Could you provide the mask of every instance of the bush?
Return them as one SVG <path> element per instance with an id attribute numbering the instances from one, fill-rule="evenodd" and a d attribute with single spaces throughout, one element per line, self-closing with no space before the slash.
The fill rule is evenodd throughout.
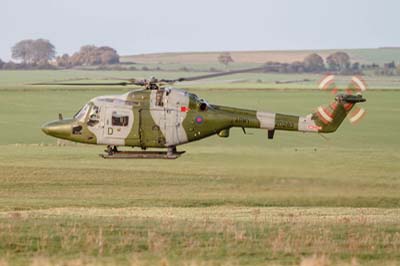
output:
<path id="1" fill-rule="evenodd" d="M 223 64 L 224 66 L 225 64 L 225 68 L 228 64 L 235 62 L 234 61 L 232 57 L 229 52 L 224 52 L 219 55 L 217 59 L 219 63 Z"/>
<path id="2" fill-rule="evenodd" d="M 3 69 L 8 70 L 14 70 L 21 69 L 19 65 L 20 64 L 17 64 L 11 61 L 8 62 L 3 65 Z"/>

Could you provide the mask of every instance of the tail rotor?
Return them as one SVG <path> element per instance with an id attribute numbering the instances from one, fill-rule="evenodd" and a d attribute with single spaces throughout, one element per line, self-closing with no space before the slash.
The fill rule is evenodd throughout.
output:
<path id="1" fill-rule="evenodd" d="M 343 94 L 336 94 L 341 90 L 337 84 L 335 75 L 329 74 L 320 80 L 318 88 L 336 95 L 336 101 L 327 107 L 319 106 L 316 113 L 322 122 L 326 125 L 330 124 L 333 120 L 333 115 L 338 107 L 338 103 L 342 103 L 347 115 L 349 122 L 354 125 L 359 123 L 365 116 L 367 112 L 363 107 L 355 106 L 355 104 L 361 102 L 367 101 L 362 97 L 362 93 L 366 91 L 367 87 L 366 83 L 362 77 L 358 76 L 353 76 L 348 84 L 344 90 Z"/>

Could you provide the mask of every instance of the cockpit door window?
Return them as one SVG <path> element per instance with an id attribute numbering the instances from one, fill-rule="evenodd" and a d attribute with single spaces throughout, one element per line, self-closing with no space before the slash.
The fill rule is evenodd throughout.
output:
<path id="1" fill-rule="evenodd" d="M 102 113 L 105 112 L 105 116 L 103 132 L 103 142 L 107 144 L 123 145 L 131 132 L 134 122 L 134 118 L 132 109 L 128 108 L 107 108 L 101 111 Z"/>
<path id="2" fill-rule="evenodd" d="M 115 112 L 112 112 L 112 126 L 119 126 L 124 127 L 128 126 L 129 122 L 129 115 L 124 115 L 126 114 L 118 113 L 117 111 L 113 111 Z"/>

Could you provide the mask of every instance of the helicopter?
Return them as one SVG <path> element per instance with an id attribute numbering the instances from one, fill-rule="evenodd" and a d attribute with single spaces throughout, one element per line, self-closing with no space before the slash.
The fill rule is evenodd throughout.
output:
<path id="1" fill-rule="evenodd" d="M 242 73 L 258 71 L 264 71 L 265 67 L 252 68 L 174 79 L 158 79 L 154 77 L 147 80 L 127 79 L 121 82 L 105 83 L 37 83 L 33 85 L 94 86 L 140 86 L 141 88 L 132 90 L 120 95 L 107 95 L 95 97 L 88 102 L 71 118 L 65 119 L 59 113 L 59 120 L 46 123 L 41 128 L 45 134 L 58 138 L 81 143 L 101 145 L 108 145 L 104 154 L 99 155 L 106 159 L 149 158 L 177 159 L 185 151 L 177 151 L 177 146 L 202 139 L 214 135 L 224 138 L 229 137 L 230 129 L 235 127 L 242 128 L 245 134 L 245 128 L 257 128 L 267 130 L 268 139 L 273 139 L 276 130 L 322 133 L 330 133 L 335 132 L 355 104 L 367 101 L 361 94 L 338 93 L 335 97 L 335 101 L 326 108 L 319 107 L 316 112 L 303 116 L 251 110 L 213 104 L 188 91 L 172 86 L 177 83 L 187 81 L 192 81 Z M 141 151 L 120 151 L 119 147 L 140 147 Z M 162 148 L 162 151 L 147 151 L 148 148 Z"/>

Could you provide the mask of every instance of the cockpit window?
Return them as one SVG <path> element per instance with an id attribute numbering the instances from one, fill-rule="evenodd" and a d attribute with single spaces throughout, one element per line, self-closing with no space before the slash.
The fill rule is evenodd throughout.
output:
<path id="1" fill-rule="evenodd" d="M 89 119 L 87 123 L 89 126 L 93 126 L 99 123 L 99 119 L 100 119 L 99 115 L 99 111 L 100 111 L 99 107 L 95 105 L 93 105 L 90 111 L 89 115 Z"/>
<path id="2" fill-rule="evenodd" d="M 85 118 L 88 111 L 90 107 L 89 103 L 88 105 L 87 103 L 85 106 L 80 109 L 81 110 L 77 112 L 74 117 L 76 120 L 83 121 L 84 117 Z"/>

